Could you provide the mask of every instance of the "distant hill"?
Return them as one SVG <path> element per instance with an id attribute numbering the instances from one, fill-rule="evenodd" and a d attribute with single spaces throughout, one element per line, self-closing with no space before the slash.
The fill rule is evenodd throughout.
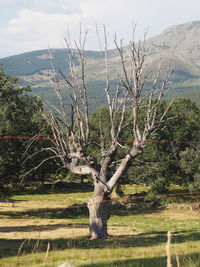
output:
<path id="1" fill-rule="evenodd" d="M 173 87 L 170 94 L 181 96 L 187 96 L 192 98 L 200 104 L 200 21 L 195 21 L 184 24 L 173 26 L 165 30 L 161 34 L 147 40 L 147 45 L 150 51 L 149 64 L 152 68 L 155 64 L 155 58 L 159 55 L 162 46 L 162 54 L 167 59 L 172 58 L 172 64 L 174 68 Z M 22 84 L 27 84 L 31 86 L 34 92 L 53 101 L 54 96 L 52 88 L 50 86 L 48 77 L 51 66 L 50 58 L 48 50 L 41 50 L 21 54 L 0 59 L 7 74 L 14 74 L 21 78 Z M 104 72 L 104 58 L 102 53 L 97 51 L 86 51 L 87 69 L 86 74 L 90 92 L 89 95 L 92 99 L 96 97 L 98 104 L 104 103 L 105 99 L 103 90 L 100 90 L 104 84 L 105 73 Z M 62 69 L 63 73 L 68 73 L 68 60 L 67 51 L 64 49 L 52 49 L 51 52 L 53 56 L 55 67 Z M 110 50 L 108 54 L 110 74 L 113 86 L 115 83 L 116 85 L 115 76 L 120 67 L 119 62 L 119 57 L 116 50 Z M 79 70 L 79 63 L 77 58 L 74 62 Z"/>

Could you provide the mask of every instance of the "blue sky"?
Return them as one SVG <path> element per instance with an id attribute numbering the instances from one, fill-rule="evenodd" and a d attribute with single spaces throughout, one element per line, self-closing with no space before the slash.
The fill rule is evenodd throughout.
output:
<path id="1" fill-rule="evenodd" d="M 161 33 L 164 29 L 170 26 L 196 20 L 200 20 L 200 0 L 104 0 L 0 0 L 0 58 L 20 53 L 34 50 L 60 47 L 64 47 L 63 36 L 67 35 L 67 29 L 69 28 L 72 39 L 77 39 L 79 30 L 80 23 L 89 31 L 86 48 L 94 50 L 99 50 L 98 40 L 95 29 L 97 24 L 100 26 L 105 23 L 108 34 L 109 48 L 113 48 L 113 39 L 115 32 L 120 37 L 124 37 L 125 42 L 128 42 L 131 32 L 132 22 L 137 22 L 137 33 L 136 38 L 142 38 L 144 31 L 149 27 L 148 37 Z"/>

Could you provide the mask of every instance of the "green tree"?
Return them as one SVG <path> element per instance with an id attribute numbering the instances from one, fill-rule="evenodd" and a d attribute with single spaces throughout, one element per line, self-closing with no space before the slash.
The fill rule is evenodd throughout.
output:
<path id="1" fill-rule="evenodd" d="M 1 198 L 8 194 L 13 185 L 19 183 L 19 177 L 27 171 L 27 169 L 31 167 L 31 161 L 26 165 L 22 165 L 23 159 L 27 144 L 27 140 L 19 139 L 16 137 L 31 137 L 45 130 L 45 123 L 41 116 L 42 102 L 36 97 L 30 95 L 30 87 L 18 87 L 18 79 L 15 77 L 5 75 L 2 66 L 0 69 L 0 186 Z M 33 152 L 40 149 L 45 145 L 41 141 L 34 148 Z M 35 174 L 31 174 L 33 178 Z M 10 138 L 5 138 L 6 136 Z"/>
<path id="2" fill-rule="evenodd" d="M 194 173 L 189 176 L 183 164 L 184 160 L 190 151 L 190 153 L 199 153 L 195 150 L 191 150 L 192 147 L 196 147 L 199 141 L 200 131 L 200 109 L 189 98 L 178 98 L 173 103 L 169 111 L 169 115 L 174 118 L 163 131 L 158 131 L 154 139 L 156 141 L 151 143 L 140 157 L 140 162 L 135 162 L 133 166 L 129 170 L 128 176 L 130 181 L 137 183 L 145 182 L 153 186 L 154 193 L 160 193 L 165 192 L 167 187 L 171 184 L 186 185 L 193 183 L 194 177 Z M 191 159 L 187 161 L 187 169 L 192 168 L 192 161 Z"/>

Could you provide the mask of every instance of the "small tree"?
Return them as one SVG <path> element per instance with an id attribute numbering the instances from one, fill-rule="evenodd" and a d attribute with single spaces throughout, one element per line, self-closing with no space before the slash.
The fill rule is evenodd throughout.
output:
<path id="1" fill-rule="evenodd" d="M 94 192 L 92 197 L 88 203 L 88 207 L 90 215 L 90 233 L 92 239 L 103 238 L 107 238 L 107 223 L 109 216 L 108 199 L 118 181 L 126 171 L 131 162 L 142 153 L 144 148 L 150 139 L 155 135 L 156 131 L 164 126 L 165 118 L 170 105 L 165 109 L 158 112 L 161 101 L 167 90 L 168 81 L 171 74 L 171 70 L 168 66 L 164 75 L 161 70 L 161 61 L 159 58 L 157 67 L 150 71 L 146 68 L 146 61 L 148 57 L 148 50 L 145 46 L 145 40 L 136 44 L 133 39 L 128 46 L 123 46 L 123 41 L 114 40 L 119 59 L 121 70 L 116 76 L 118 84 L 114 94 L 110 85 L 109 64 L 109 53 L 107 45 L 106 31 L 104 27 L 104 43 L 105 49 L 103 53 L 105 64 L 105 87 L 104 89 L 107 100 L 107 114 L 102 111 L 105 109 L 99 109 L 99 125 L 98 136 L 94 136 L 91 127 L 91 117 L 89 113 L 88 92 L 88 88 L 86 78 L 86 58 L 84 50 L 87 32 L 82 38 L 80 32 L 80 41 L 76 45 L 76 50 L 72 48 L 70 37 L 65 39 L 67 47 L 67 52 L 70 68 L 66 76 L 61 70 L 57 71 L 52 63 L 51 80 L 59 101 L 60 109 L 56 107 L 52 106 L 48 113 L 42 114 L 51 127 L 54 138 L 51 141 L 53 145 L 47 149 L 52 152 L 51 158 L 57 159 L 61 167 L 69 169 L 72 173 L 82 175 L 91 175 L 94 186 Z M 70 108 L 66 108 L 63 100 L 62 89 L 64 81 L 69 91 L 71 102 Z M 132 139 L 126 146 L 121 139 L 124 131 L 128 127 L 131 129 Z M 103 122 L 105 115 L 108 116 L 109 122 L 105 129 Z M 118 149 L 122 151 L 121 158 L 117 158 Z M 76 66 L 77 58 L 80 65 Z M 124 120 L 127 113 L 129 117 Z M 98 149 L 98 153 L 94 152 Z"/>

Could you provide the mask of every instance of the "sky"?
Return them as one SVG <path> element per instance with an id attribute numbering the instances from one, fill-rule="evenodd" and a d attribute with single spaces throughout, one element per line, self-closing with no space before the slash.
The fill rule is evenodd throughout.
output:
<path id="1" fill-rule="evenodd" d="M 108 36 L 109 49 L 114 47 L 113 40 L 116 33 L 119 38 L 124 38 L 124 44 L 131 40 L 132 32 L 132 25 L 137 22 L 136 39 L 143 38 L 144 33 L 148 27 L 148 37 L 154 36 L 161 33 L 165 29 L 171 26 L 197 20 L 200 20 L 200 0 L 0 0 L 0 58 L 35 50 L 51 48 L 65 48 L 64 38 L 69 30 L 72 41 L 79 38 L 80 23 L 82 28 L 88 31 L 86 49 L 93 50 L 99 50 L 99 44 L 96 32 L 96 25 L 98 25 L 100 33 L 103 25 L 105 25 Z"/>

